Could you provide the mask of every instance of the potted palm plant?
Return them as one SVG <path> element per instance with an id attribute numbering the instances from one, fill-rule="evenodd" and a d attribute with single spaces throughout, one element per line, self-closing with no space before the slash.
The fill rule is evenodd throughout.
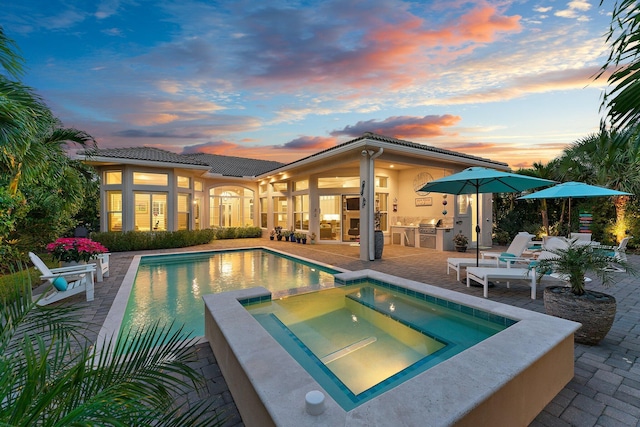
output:
<path id="1" fill-rule="evenodd" d="M 610 287 L 615 281 L 615 277 L 610 267 L 612 263 L 618 264 L 628 272 L 633 273 L 626 261 L 618 258 L 609 250 L 594 248 L 588 245 L 578 244 L 574 239 L 564 248 L 548 250 L 552 255 L 535 263 L 539 280 L 544 275 L 550 273 L 567 282 L 569 286 L 549 286 L 544 289 L 544 305 L 547 314 L 581 323 L 582 327 L 574 335 L 576 342 L 591 345 L 598 344 L 607 334 L 612 326 L 616 311 L 616 301 L 614 296 L 585 288 L 586 279 L 584 274 L 589 273 L 593 274 L 600 280 L 604 287 Z"/>

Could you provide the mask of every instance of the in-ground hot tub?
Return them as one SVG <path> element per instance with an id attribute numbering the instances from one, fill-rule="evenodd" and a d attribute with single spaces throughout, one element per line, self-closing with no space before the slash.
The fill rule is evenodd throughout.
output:
<path id="1" fill-rule="evenodd" d="M 573 333 L 580 324 L 368 270 L 339 274 L 335 279 L 348 287 L 366 282 L 381 285 L 392 294 L 396 294 L 404 299 L 431 300 L 464 313 L 475 313 L 479 319 L 503 319 L 509 326 L 470 347 L 459 351 L 437 364 L 431 363 L 434 357 L 446 350 L 447 337 L 435 337 L 436 344 L 426 344 L 404 332 L 400 341 L 410 341 L 412 347 L 432 347 L 390 377 L 425 360 L 426 367 L 387 387 L 394 379 L 381 379 L 382 387 L 372 383 L 365 386 L 346 387 L 353 397 L 364 393 L 365 398 L 346 404 L 342 397 L 337 396 L 331 382 L 318 377 L 309 363 L 297 360 L 259 324 L 241 303 L 247 304 L 271 301 L 269 292 L 261 288 L 205 296 L 205 332 L 246 425 L 298 426 L 303 425 L 424 425 L 425 421 L 430 425 L 527 425 L 566 384 L 573 376 Z M 375 345 L 378 339 L 367 336 L 335 352 L 318 358 L 322 364 L 330 365 L 347 353 Z M 305 395 L 312 390 L 320 390 L 325 396 L 325 411 L 318 416 L 305 413 Z M 378 318 L 382 313 L 368 316 L 383 329 L 386 321 Z M 405 326 L 415 330 L 423 327 L 409 324 Z M 350 300 L 359 300 L 351 294 Z"/>

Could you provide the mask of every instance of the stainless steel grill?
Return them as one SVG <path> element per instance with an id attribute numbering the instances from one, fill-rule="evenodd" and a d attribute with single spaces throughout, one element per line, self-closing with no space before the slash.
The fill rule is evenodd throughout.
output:
<path id="1" fill-rule="evenodd" d="M 420 222 L 418 228 L 418 232 L 420 236 L 419 241 L 419 247 L 424 248 L 436 249 L 436 219 L 431 220 L 424 220 Z"/>
<path id="2" fill-rule="evenodd" d="M 420 222 L 418 229 L 419 234 L 436 234 L 436 221 L 435 219 L 433 220 L 424 220 Z"/>

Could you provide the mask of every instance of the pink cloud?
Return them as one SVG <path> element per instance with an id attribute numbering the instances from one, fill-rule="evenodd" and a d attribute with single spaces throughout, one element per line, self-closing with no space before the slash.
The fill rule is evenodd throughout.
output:
<path id="1" fill-rule="evenodd" d="M 435 62 L 451 61 L 459 55 L 466 55 L 477 47 L 497 39 L 498 34 L 521 31 L 520 16 L 506 16 L 496 7 L 482 6 L 448 18 L 444 23 L 429 22 L 403 9 L 395 10 L 387 3 L 375 2 L 355 14 L 348 10 L 340 10 L 338 24 L 314 20 L 300 11 L 264 10 L 246 20 L 251 24 L 244 28 L 246 35 L 242 40 L 248 60 L 250 55 L 252 65 L 244 68 L 251 73 L 247 83 L 258 85 L 278 82 L 282 87 L 298 89 L 301 84 L 334 86 L 339 83 L 351 87 L 360 88 L 385 86 L 396 89 L 407 86 L 415 80 L 428 74 L 425 65 Z"/>
<path id="2" fill-rule="evenodd" d="M 372 132 L 401 139 L 416 139 L 442 136 L 447 134 L 442 128 L 453 126 L 461 120 L 461 117 L 447 114 L 442 116 L 431 115 L 422 117 L 408 116 L 394 116 L 381 121 L 375 120 L 361 121 L 351 126 L 347 126 L 343 129 L 334 131 L 330 135 L 337 136 L 343 136 L 357 137 L 361 135 L 365 132 Z"/>
<path id="3" fill-rule="evenodd" d="M 288 142 L 281 146 L 282 149 L 295 150 L 305 150 L 320 151 L 331 147 L 336 145 L 337 139 L 332 137 L 319 137 L 303 136 Z"/>
<path id="4" fill-rule="evenodd" d="M 242 145 L 229 141 L 219 140 L 221 141 L 213 141 L 200 144 L 182 147 L 182 154 L 202 153 L 242 157 L 254 159 L 270 160 L 285 163 L 294 161 L 304 156 L 300 154 L 300 149 L 291 149 L 283 150 L 281 146 L 277 145 L 259 146 L 250 146 Z M 166 145 L 158 147 L 167 149 Z"/>
<path id="5" fill-rule="evenodd" d="M 476 156 L 506 162 L 512 169 L 524 168 L 528 168 L 532 166 L 534 162 L 546 163 L 550 160 L 560 155 L 567 145 L 566 143 L 556 143 L 552 142 L 540 144 L 531 145 L 512 143 L 502 143 L 486 141 L 487 142 L 469 143 L 447 143 L 433 144 L 442 148 L 457 151 Z"/>
<path id="6" fill-rule="evenodd" d="M 521 18 L 520 16 L 514 16 L 508 17 L 499 15 L 495 7 L 484 6 L 472 10 L 461 18 L 461 24 L 458 28 L 463 39 L 486 43 L 495 40 L 497 33 L 504 32 L 519 32 L 521 27 L 519 22 Z"/>

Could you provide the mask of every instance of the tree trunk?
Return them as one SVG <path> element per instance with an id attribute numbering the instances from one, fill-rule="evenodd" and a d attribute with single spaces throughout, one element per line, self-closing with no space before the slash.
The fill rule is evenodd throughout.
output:
<path id="1" fill-rule="evenodd" d="M 550 234 L 549 222 L 548 215 L 548 211 L 547 206 L 546 199 L 542 199 L 541 202 L 541 213 L 543 226 L 548 237 Z"/>
<path id="2" fill-rule="evenodd" d="M 615 231 L 617 242 L 618 244 L 626 235 L 627 226 L 625 218 L 626 214 L 626 207 L 629 200 L 629 196 L 618 196 L 614 198 L 614 204 L 616 212 L 616 224 Z"/>

